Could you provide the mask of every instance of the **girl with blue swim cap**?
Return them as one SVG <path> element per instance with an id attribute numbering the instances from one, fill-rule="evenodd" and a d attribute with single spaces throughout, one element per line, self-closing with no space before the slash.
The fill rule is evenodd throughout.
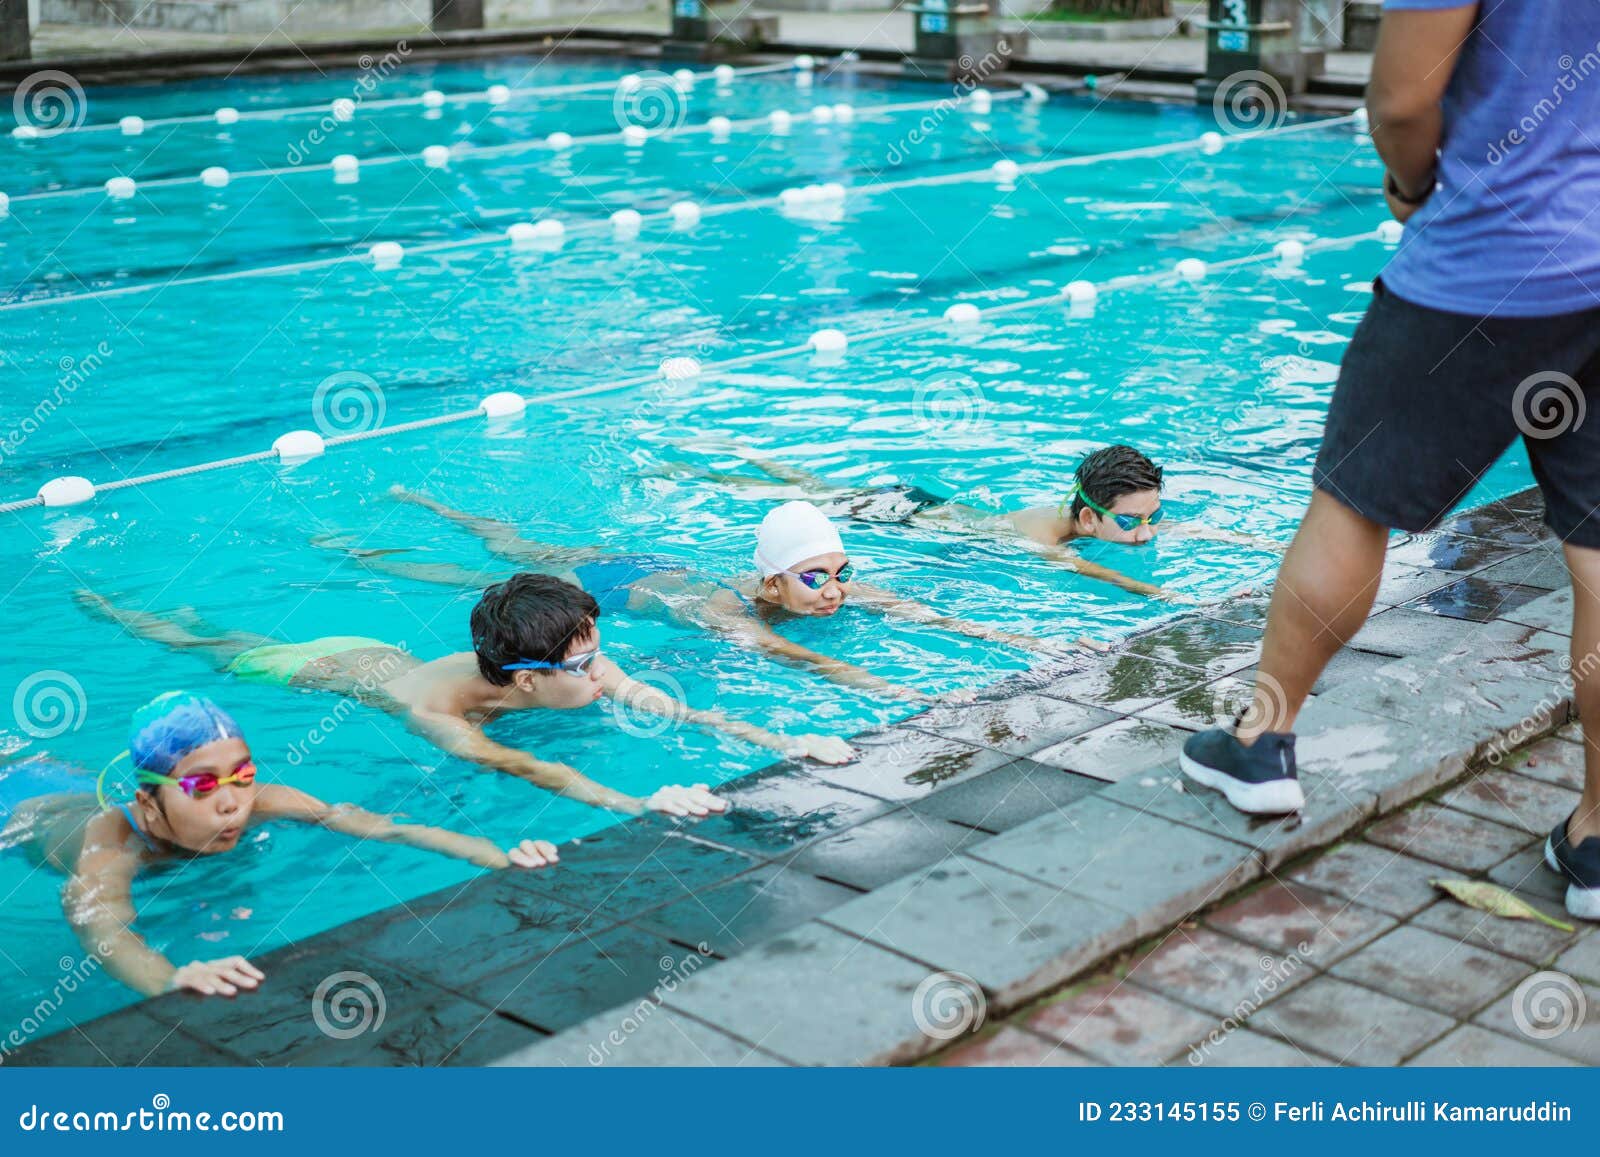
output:
<path id="1" fill-rule="evenodd" d="M 410 845 L 492 868 L 540 868 L 557 862 L 557 849 L 546 841 L 524 840 L 505 852 L 486 839 L 420 825 L 403 825 L 350 804 L 329 804 L 286 784 L 258 782 L 255 762 L 235 720 L 209 699 L 182 691 L 165 693 L 134 712 L 126 750 L 98 778 L 43 757 L 0 767 L 0 848 L 20 848 L 40 863 L 64 872 L 63 911 L 85 949 L 116 979 L 147 996 L 180 988 L 208 995 L 229 995 L 258 986 L 262 972 L 240 955 L 176 966 L 137 935 L 130 888 L 138 874 L 157 863 L 230 853 L 248 830 L 275 819 L 314 824 L 354 837 Z M 107 775 L 125 759 L 131 767 L 132 790 L 114 803 L 106 794 Z"/>

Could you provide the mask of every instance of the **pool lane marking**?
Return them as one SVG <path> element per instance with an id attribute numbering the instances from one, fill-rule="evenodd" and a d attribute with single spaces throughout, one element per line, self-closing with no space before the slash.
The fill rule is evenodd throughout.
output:
<path id="1" fill-rule="evenodd" d="M 43 296 L 23 301 L 0 302 L 0 312 L 34 309 L 76 302 L 137 295 L 165 289 L 257 277 L 272 277 L 328 268 L 347 263 L 371 263 L 373 259 L 367 250 L 355 250 L 336 256 L 270 266 L 208 274 L 74 293 Z M 1035 175 L 1110 161 L 1153 157 L 1202 148 L 1206 135 L 1165 144 L 1018 164 L 1018 175 Z M 920 177 L 848 187 L 846 200 L 907 189 L 996 180 L 992 165 L 979 169 L 928 177 Z M 504 229 L 458 239 L 405 247 L 405 258 L 508 244 Z M 1223 138 L 1232 143 L 1319 130 L 1354 122 L 1354 114 L 1236 134 Z M 781 201 L 779 196 L 734 201 L 702 207 L 701 220 L 740 212 L 778 207 Z M 610 231 L 609 218 L 597 218 L 566 225 L 565 236 Z M 641 213 L 641 222 L 670 222 L 673 216 L 669 209 Z"/>
<path id="2" fill-rule="evenodd" d="M 544 150 L 557 154 L 592 145 L 623 142 L 623 131 L 574 136 L 569 146 L 557 149 L 545 137 L 486 146 L 450 146 L 450 162 Z M 871 107 L 851 106 L 858 119 L 932 109 L 948 104 L 958 107 L 972 98 L 944 98 Z M 331 161 L 305 165 L 271 167 L 230 173 L 230 184 L 242 180 L 332 171 Z M 104 185 L 96 185 L 12 195 L 10 204 L 92 195 L 106 196 Z M 407 162 L 422 164 L 421 151 L 358 158 L 360 170 Z M 202 184 L 200 174 L 185 176 L 161 177 L 138 181 L 138 190 Z M 712 132 L 708 121 L 651 134 L 652 140 L 671 141 L 683 136 L 696 136 Z M 729 133 L 767 125 L 769 117 L 765 115 L 730 120 Z M 992 94 L 993 102 L 1025 100 L 1025 94 L 1019 91 Z M 814 121 L 815 109 L 789 114 L 795 123 Z"/>
<path id="3" fill-rule="evenodd" d="M 278 458 L 272 449 L 95 485 L 96 494 Z M 482 406 L 471 409 L 325 439 L 325 448 L 335 447 L 485 417 Z M 660 369 L 593 385 L 535 395 L 520 395 L 528 407 L 611 393 L 660 381 Z M 704 377 L 767 362 L 808 355 L 812 350 L 809 341 L 702 364 L 698 377 Z M 847 337 L 849 346 L 938 329 L 951 324 L 940 314 Z M 981 318 L 1009 315 L 1052 305 L 1060 307 L 1068 304 L 1060 290 L 1037 296 L 981 309 Z M 1180 280 L 1174 269 L 1116 276 L 1096 285 L 1103 294 L 1145 285 Z M 1378 240 L 1376 231 L 1368 231 L 1307 242 L 1304 248 L 1306 256 Z M 1207 263 L 1208 271 L 1231 269 L 1278 260 L 1276 252 L 1270 250 Z M 0 504 L 0 515 L 43 505 L 43 500 L 36 496 Z"/>
<path id="4" fill-rule="evenodd" d="M 509 104 L 520 98 L 564 95 L 615 90 L 623 77 L 613 79 L 520 89 L 511 87 Z M 238 109 L 240 121 L 282 119 L 315 114 L 330 114 L 335 101 L 351 97 L 334 97 L 320 104 L 261 109 Z M 356 111 L 421 105 L 424 99 L 420 96 L 355 101 Z M 147 119 L 143 122 L 146 128 L 184 124 L 215 123 L 215 112 L 210 113 Z M 79 126 L 66 131 L 52 131 L 34 141 L 86 133 L 121 131 L 120 121 Z M 748 66 L 734 69 L 737 77 L 795 71 L 792 61 L 775 64 Z M 444 94 L 446 104 L 488 103 L 487 90 Z M 716 78 L 714 69 L 695 73 L 695 83 Z"/>

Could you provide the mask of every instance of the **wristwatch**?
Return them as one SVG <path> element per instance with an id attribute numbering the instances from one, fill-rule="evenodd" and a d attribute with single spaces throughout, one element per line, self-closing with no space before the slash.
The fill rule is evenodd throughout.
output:
<path id="1" fill-rule="evenodd" d="M 1388 194 L 1405 204 L 1413 206 L 1419 206 L 1424 203 L 1435 189 L 1437 182 L 1436 177 L 1430 178 L 1428 185 L 1422 192 L 1414 197 L 1407 194 L 1400 188 L 1394 178 L 1392 172 L 1386 172 L 1385 179 L 1385 189 Z"/>

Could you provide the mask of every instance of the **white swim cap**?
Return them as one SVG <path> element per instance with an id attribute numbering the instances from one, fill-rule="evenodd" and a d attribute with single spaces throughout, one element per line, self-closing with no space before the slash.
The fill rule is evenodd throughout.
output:
<path id="1" fill-rule="evenodd" d="M 785 503 L 768 512 L 758 529 L 755 562 L 764 578 L 778 574 L 807 559 L 830 553 L 843 553 L 843 544 L 838 531 L 821 510 L 810 502 L 796 500 Z"/>

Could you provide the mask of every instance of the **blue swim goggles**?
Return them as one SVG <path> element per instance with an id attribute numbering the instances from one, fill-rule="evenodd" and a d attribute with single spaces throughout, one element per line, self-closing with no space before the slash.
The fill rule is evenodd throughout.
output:
<path id="1" fill-rule="evenodd" d="M 528 670 L 545 670 L 558 671 L 578 677 L 586 676 L 601 654 L 601 650 L 597 648 L 591 651 L 582 653 L 572 658 L 556 662 L 521 659 L 516 662 L 504 665 L 500 668 L 505 671 Z"/>

